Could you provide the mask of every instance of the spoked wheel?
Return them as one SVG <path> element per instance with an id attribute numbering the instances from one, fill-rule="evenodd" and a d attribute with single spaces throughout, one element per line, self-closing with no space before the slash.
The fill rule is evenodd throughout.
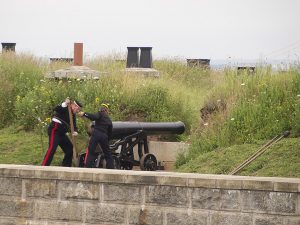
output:
<path id="1" fill-rule="evenodd" d="M 143 155 L 141 159 L 140 160 L 140 166 L 141 170 L 148 171 L 153 171 L 157 170 L 157 160 L 155 156 L 152 154 L 148 153 L 144 155 Z"/>

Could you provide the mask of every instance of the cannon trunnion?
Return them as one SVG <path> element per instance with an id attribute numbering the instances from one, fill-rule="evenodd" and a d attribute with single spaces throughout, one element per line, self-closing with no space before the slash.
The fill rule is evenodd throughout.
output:
<path id="1" fill-rule="evenodd" d="M 112 153 L 115 167 L 116 169 L 120 169 L 131 170 L 135 166 L 140 166 L 141 170 L 146 170 L 153 171 L 158 169 L 158 162 L 155 156 L 149 152 L 147 136 L 152 135 L 175 134 L 181 134 L 185 131 L 185 127 L 184 123 L 180 121 L 176 122 L 113 122 L 112 138 L 115 142 L 109 146 Z M 100 146 L 98 146 L 99 154 L 95 162 L 95 167 L 100 168 L 105 168 L 105 160 Z M 80 167 L 84 167 L 84 161 L 85 153 L 80 155 L 78 163 Z M 137 154 L 134 154 L 134 147 L 137 146 Z M 138 155 L 138 159 L 135 159 L 135 155 Z"/>

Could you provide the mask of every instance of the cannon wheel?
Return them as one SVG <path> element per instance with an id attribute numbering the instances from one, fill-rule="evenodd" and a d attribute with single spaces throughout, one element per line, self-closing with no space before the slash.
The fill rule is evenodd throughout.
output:
<path id="1" fill-rule="evenodd" d="M 144 154 L 140 160 L 140 166 L 141 170 L 152 171 L 158 170 L 157 169 L 157 160 L 155 156 L 153 154 L 147 153 L 148 154 Z"/>

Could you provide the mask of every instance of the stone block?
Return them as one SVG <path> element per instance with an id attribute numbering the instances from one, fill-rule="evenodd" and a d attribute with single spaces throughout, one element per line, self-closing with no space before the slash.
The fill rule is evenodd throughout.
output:
<path id="1" fill-rule="evenodd" d="M 275 216 L 263 215 L 265 216 L 254 216 L 254 225 L 276 225 L 283 224 L 283 218 L 282 218 Z"/>
<path id="2" fill-rule="evenodd" d="M 242 189 L 242 181 L 239 179 L 230 179 L 225 177 L 224 179 L 216 179 L 216 188 L 227 189 Z"/>
<path id="3" fill-rule="evenodd" d="M 188 179 L 183 177 L 177 176 L 165 176 L 158 179 L 159 184 L 162 185 L 170 185 L 175 186 L 179 187 L 177 186 L 187 187 L 188 185 Z"/>
<path id="4" fill-rule="evenodd" d="M 183 142 L 175 142 L 155 141 L 149 141 L 149 152 L 155 155 L 158 161 L 160 161 L 165 164 L 167 162 L 175 162 L 178 155 L 178 154 L 186 152 L 189 146 L 189 145 Z"/>
<path id="5" fill-rule="evenodd" d="M 53 170 L 45 170 L 47 169 L 43 170 L 42 169 L 40 170 L 36 170 L 35 173 L 35 178 L 44 179 L 56 179 L 58 178 L 58 174 L 61 172 L 63 171 L 60 171 L 60 172 Z"/>
<path id="6" fill-rule="evenodd" d="M 35 176 L 35 170 L 34 170 L 30 168 L 26 169 L 28 168 L 25 168 L 19 171 L 19 177 L 24 178 L 34 178 Z"/>
<path id="7" fill-rule="evenodd" d="M 212 212 L 211 217 L 211 224 L 213 225 L 217 224 L 228 225 L 235 225 L 233 224 L 242 225 L 248 225 L 252 224 L 252 219 L 251 215 L 238 213 L 230 213 L 216 212 Z"/>
<path id="8" fill-rule="evenodd" d="M 57 225 L 66 225 L 66 223 L 60 223 L 62 222 L 58 223 L 53 222 L 55 223 L 50 222 L 48 223 L 48 221 L 34 220 L 27 220 L 26 223 L 26 225 L 50 225 L 48 224 L 54 225 L 54 224 Z"/>
<path id="9" fill-rule="evenodd" d="M 216 180 L 214 179 L 207 179 L 203 178 L 197 179 L 193 178 L 189 178 L 188 181 L 188 186 L 190 187 L 207 188 L 215 188 L 216 186 Z"/>
<path id="10" fill-rule="evenodd" d="M 33 217 L 33 210 L 34 206 L 33 202 L 29 201 L 24 201 L 9 199 L 0 199 L 0 216 L 11 217 L 24 217 L 29 218 Z"/>
<path id="11" fill-rule="evenodd" d="M 58 221 L 42 220 L 28 220 L 26 224 L 27 225 L 88 225 L 90 224 L 79 222 L 81 223 L 78 223 L 70 221 L 66 222 Z"/>
<path id="12" fill-rule="evenodd" d="M 181 187 L 167 186 L 146 186 L 146 193 L 145 202 L 147 203 L 151 203 L 156 204 L 173 206 L 180 207 L 186 207 L 188 206 L 187 193 L 188 188 Z"/>
<path id="13" fill-rule="evenodd" d="M 3 177 L 19 177 L 19 169 L 11 168 L 0 168 L 0 175 Z"/>
<path id="14" fill-rule="evenodd" d="M 140 224 L 162 225 L 163 223 L 163 212 L 162 210 L 154 209 L 150 207 L 147 207 L 142 210 L 141 208 L 135 208 L 131 207 L 129 210 L 129 225 L 140 225 Z"/>
<path id="15" fill-rule="evenodd" d="M 26 220 L 24 219 L 19 219 L 19 220 L 16 218 L 6 218 L 2 217 L 1 219 L 0 217 L 0 225 L 13 225 L 22 224 L 26 224 Z"/>
<path id="16" fill-rule="evenodd" d="M 274 191 L 291 192 L 298 192 L 298 188 L 299 184 L 298 183 L 282 182 L 274 182 Z"/>
<path id="17" fill-rule="evenodd" d="M 295 216 L 297 217 L 285 217 L 284 219 L 284 223 L 282 224 L 287 225 L 299 225 L 300 223 L 300 216 Z"/>
<path id="18" fill-rule="evenodd" d="M 21 197 L 22 189 L 22 180 L 18 178 L 15 178 L 8 177 L 4 178 L 0 178 L 0 195 L 9 196 L 17 196 Z"/>
<path id="19" fill-rule="evenodd" d="M 272 181 L 268 181 L 252 180 L 244 180 L 243 179 L 242 184 L 243 189 L 254 190 L 266 190 L 273 191 L 273 183 Z"/>
<path id="20" fill-rule="evenodd" d="M 91 79 L 96 80 L 100 79 L 101 76 L 107 75 L 107 72 L 102 72 L 90 69 L 89 67 L 83 66 L 72 66 L 68 68 L 67 68 L 49 72 L 45 74 L 45 78 L 60 79 L 68 79 L 70 80 L 75 79 L 84 80 Z"/>
<path id="21" fill-rule="evenodd" d="M 207 225 L 208 223 L 208 213 L 206 212 L 193 212 L 190 214 L 189 214 L 185 212 L 180 212 L 175 210 L 173 211 L 167 212 L 167 224 L 170 225 Z"/>
<path id="22" fill-rule="evenodd" d="M 58 220 L 73 221 L 82 221 L 83 213 L 83 202 L 60 201 L 38 201 L 37 203 L 36 201 L 36 206 L 34 215 L 35 217 L 33 218 L 42 219 Z"/>
<path id="23" fill-rule="evenodd" d="M 27 179 L 29 180 L 24 180 L 26 197 L 30 197 L 49 198 L 55 198 L 57 197 L 57 193 L 56 180 L 47 180 L 31 179 Z"/>
<path id="24" fill-rule="evenodd" d="M 122 72 L 125 72 L 125 74 L 132 75 L 142 75 L 144 77 L 152 77 L 159 78 L 160 76 L 160 74 L 158 70 L 151 68 L 127 68 Z"/>
<path id="25" fill-rule="evenodd" d="M 151 184 L 153 185 L 162 183 L 163 177 L 161 177 L 154 175 L 144 174 L 146 175 L 126 175 L 125 179 L 125 183 L 143 184 Z"/>
<path id="26" fill-rule="evenodd" d="M 81 172 L 69 171 L 63 171 L 59 173 L 58 174 L 58 179 L 63 180 L 70 180 L 87 181 L 93 181 L 93 173 L 86 172 L 80 171 Z"/>
<path id="27" fill-rule="evenodd" d="M 111 184 L 104 184 L 103 187 L 103 199 L 104 201 L 113 202 L 119 202 L 125 204 L 136 204 L 140 203 L 142 198 L 141 193 L 140 186 L 135 185 L 121 184 L 117 185 Z"/>
<path id="28" fill-rule="evenodd" d="M 223 210 L 231 210 L 238 211 L 241 209 L 240 196 L 240 191 L 238 190 L 225 190 L 221 189 L 220 205 L 220 209 Z"/>
<path id="29" fill-rule="evenodd" d="M 219 209 L 220 207 L 220 197 L 221 199 L 220 189 L 213 189 L 199 188 L 195 188 L 192 190 L 192 194 L 191 198 L 192 202 L 192 206 L 193 208 L 206 209 Z"/>
<path id="30" fill-rule="evenodd" d="M 98 224 L 108 223 L 115 224 L 125 223 L 125 207 L 120 205 L 97 204 L 96 204 L 87 204 L 86 209 L 86 221 L 87 223 Z"/>
<path id="31" fill-rule="evenodd" d="M 242 210 L 244 211 L 259 212 L 263 212 L 267 213 L 268 212 L 274 214 L 295 214 L 296 212 L 296 208 L 297 194 L 295 193 L 272 192 L 257 191 L 243 191 L 241 192 L 242 202 Z"/>
<path id="32" fill-rule="evenodd" d="M 98 173 L 94 173 L 93 176 L 93 180 L 94 182 L 109 183 L 124 183 L 125 175 L 121 174 L 114 174 Z"/>
<path id="33" fill-rule="evenodd" d="M 94 183 L 75 181 L 68 181 L 70 182 L 59 181 L 58 186 L 60 194 L 61 199 L 76 199 L 80 200 L 82 199 L 95 200 L 99 199 L 99 185 L 98 183 Z"/>
<path id="34" fill-rule="evenodd" d="M 70 221 L 66 222 L 60 222 L 50 221 L 46 221 L 48 222 L 44 225 L 90 225 L 86 223 L 75 223 Z M 35 224 L 38 225 L 42 225 L 40 224 Z M 32 225 L 31 223 L 30 225 Z"/>

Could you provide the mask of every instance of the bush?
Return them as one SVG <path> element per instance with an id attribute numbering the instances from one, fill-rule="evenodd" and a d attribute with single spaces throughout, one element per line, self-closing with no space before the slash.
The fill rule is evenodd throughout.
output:
<path id="1" fill-rule="evenodd" d="M 44 70 L 44 65 L 41 61 L 36 58 L 32 56 L 18 55 L 11 53 L 4 53 L 0 55 L 0 80 L 1 84 L 0 97 L 0 128 L 4 127 L 11 124 L 15 118 L 14 109 L 17 98 L 23 97 L 42 79 L 42 75 Z"/>

